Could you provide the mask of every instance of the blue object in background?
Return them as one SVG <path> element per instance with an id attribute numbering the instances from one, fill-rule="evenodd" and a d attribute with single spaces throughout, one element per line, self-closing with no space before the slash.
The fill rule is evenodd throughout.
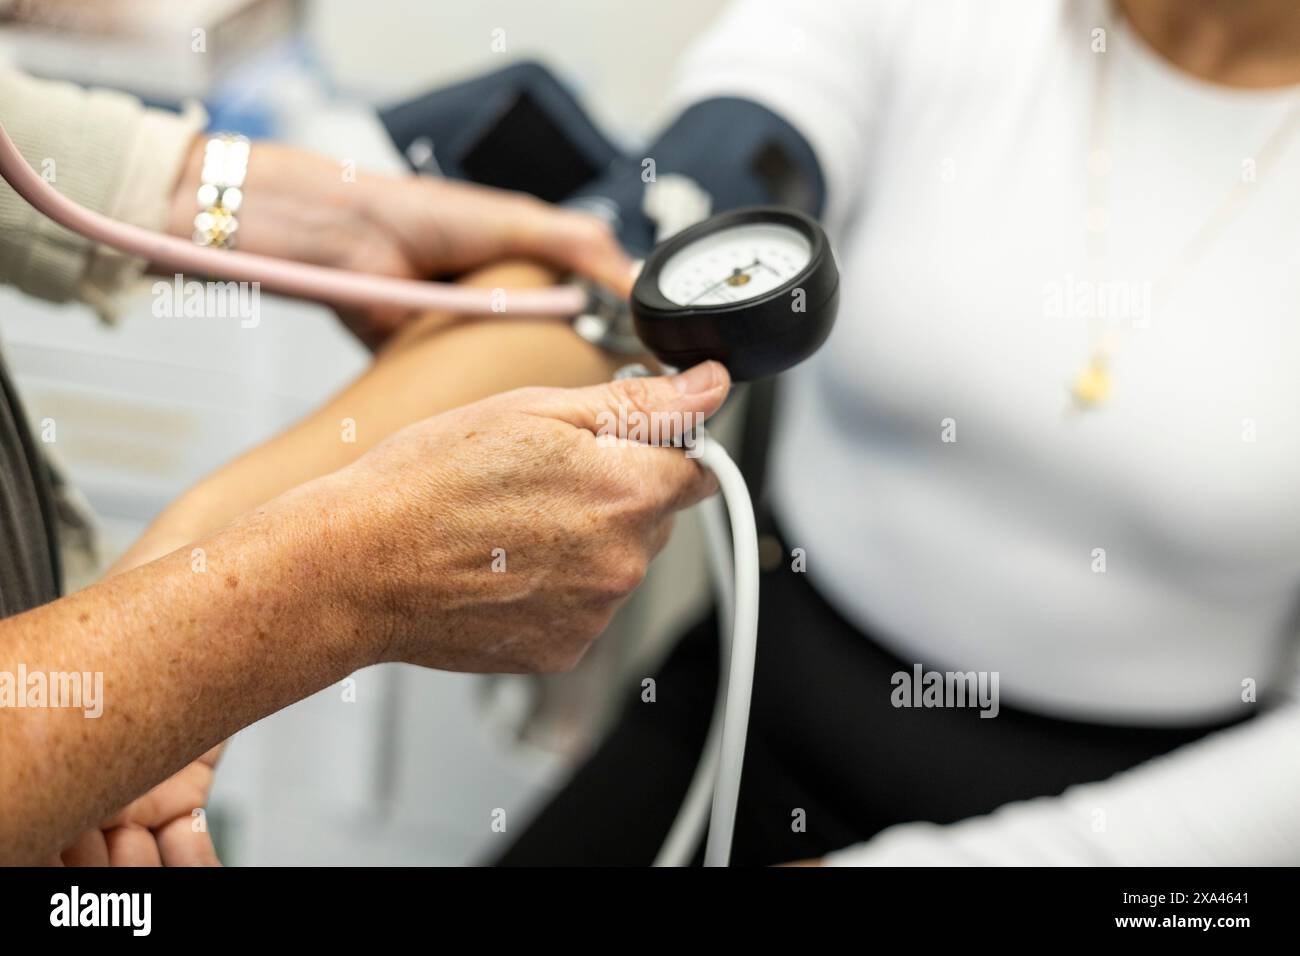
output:
<path id="1" fill-rule="evenodd" d="M 275 93 L 287 83 L 318 77 L 319 71 L 316 59 L 304 37 L 296 36 L 276 44 L 246 61 L 217 83 L 203 103 L 209 115 L 209 129 L 243 134 L 252 139 L 276 138 L 282 135 L 280 117 L 283 104 L 277 101 Z"/>

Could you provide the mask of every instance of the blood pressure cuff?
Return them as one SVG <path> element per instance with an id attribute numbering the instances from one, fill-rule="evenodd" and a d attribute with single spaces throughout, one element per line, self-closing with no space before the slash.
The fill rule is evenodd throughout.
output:
<path id="1" fill-rule="evenodd" d="M 559 202 L 604 173 L 622 154 L 595 125 L 568 89 L 545 67 L 535 62 L 523 62 L 434 91 L 379 112 L 380 118 L 394 142 L 415 169 L 492 186 L 528 192 L 550 202 Z"/>
<path id="2" fill-rule="evenodd" d="M 582 187 L 566 201 L 575 205 L 607 204 L 617 211 L 616 229 L 623 244 L 634 254 L 645 254 L 654 244 L 654 224 L 641 207 L 651 169 L 656 179 L 674 173 L 690 178 L 710 196 L 714 213 L 749 205 L 774 204 L 795 208 L 815 217 L 821 214 L 825 196 L 824 180 L 816 156 L 804 138 L 782 118 L 750 100 L 729 97 L 705 100 L 688 107 L 640 156 L 626 157 L 616 162 L 604 176 Z"/>
<path id="3" fill-rule="evenodd" d="M 573 95 L 543 66 L 528 61 L 435 91 L 379 113 L 395 144 L 419 170 L 530 193 L 548 201 L 591 207 L 608 214 L 623 244 L 634 254 L 644 254 L 654 245 L 654 224 L 641 208 L 648 179 L 675 173 L 689 178 L 710 195 L 713 213 L 753 204 L 780 204 L 819 216 L 824 202 L 824 181 L 816 156 L 804 138 L 782 118 L 753 101 L 731 97 L 708 99 L 688 107 L 644 150 L 631 154 L 618 150 L 593 122 Z"/>

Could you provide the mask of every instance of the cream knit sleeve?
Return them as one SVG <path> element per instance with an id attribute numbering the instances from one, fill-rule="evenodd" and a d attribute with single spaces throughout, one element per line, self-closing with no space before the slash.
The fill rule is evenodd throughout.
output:
<path id="1" fill-rule="evenodd" d="M 161 230 L 165 225 L 171 193 L 194 136 L 203 128 L 207 117 L 195 106 L 180 115 L 146 108 L 130 95 L 106 90 L 86 90 L 68 83 L 38 80 L 0 65 L 0 120 L 28 162 L 64 195 L 89 208 L 142 227 Z M 117 296 L 141 275 L 146 263 L 90 242 L 45 219 L 0 180 L 0 279 L 34 296 L 58 302 L 76 299 L 93 306 L 106 320 L 114 317 Z"/>

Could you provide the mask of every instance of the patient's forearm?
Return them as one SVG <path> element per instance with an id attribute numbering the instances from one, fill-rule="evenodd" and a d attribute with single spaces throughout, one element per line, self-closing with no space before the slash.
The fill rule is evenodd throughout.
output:
<path id="1" fill-rule="evenodd" d="M 333 682 L 372 660 L 345 605 L 331 596 L 331 551 L 307 545 L 304 521 L 315 527 L 324 517 L 311 512 L 287 516 L 282 511 L 257 514 L 200 543 L 206 551 L 201 573 L 185 550 L 0 623 L 0 673 L 29 675 L 17 689 L 29 706 L 0 708 L 0 761 L 5 779 L 0 791 L 0 864 L 37 863 L 48 859 L 71 840 L 242 727 Z M 68 676 L 57 685 L 82 690 L 79 701 L 54 700 L 51 674 Z M 50 686 L 41 707 L 30 698 L 31 676 L 41 674 Z"/>
<path id="2" fill-rule="evenodd" d="M 410 324 L 380 354 L 370 369 L 321 408 L 291 428 L 204 479 L 168 508 L 117 566 L 127 567 L 181 546 L 297 484 L 346 465 L 383 438 L 410 423 L 499 392 L 526 385 L 575 386 L 607 380 L 621 362 L 575 336 L 567 322 L 500 317 L 454 321 L 452 317 L 431 315 Z M 466 281 L 486 288 L 548 285 L 556 279 L 551 271 L 532 264 L 512 263 L 485 269 Z"/>

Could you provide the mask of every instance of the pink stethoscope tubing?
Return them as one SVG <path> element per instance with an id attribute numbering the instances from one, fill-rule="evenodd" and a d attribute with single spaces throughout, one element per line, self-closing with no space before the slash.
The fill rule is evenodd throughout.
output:
<path id="1" fill-rule="evenodd" d="M 343 306 L 393 305 L 414 310 L 432 310 L 465 313 L 507 312 L 538 316 L 573 316 L 586 308 L 587 294 L 577 286 L 557 286 L 550 288 L 496 290 L 380 276 L 306 264 L 244 252 L 200 247 L 186 240 L 122 223 L 81 206 L 59 193 L 30 167 L 0 122 L 0 176 L 33 207 L 53 221 L 86 238 L 148 261 L 155 266 L 186 273 L 258 284 L 270 292 Z"/>

